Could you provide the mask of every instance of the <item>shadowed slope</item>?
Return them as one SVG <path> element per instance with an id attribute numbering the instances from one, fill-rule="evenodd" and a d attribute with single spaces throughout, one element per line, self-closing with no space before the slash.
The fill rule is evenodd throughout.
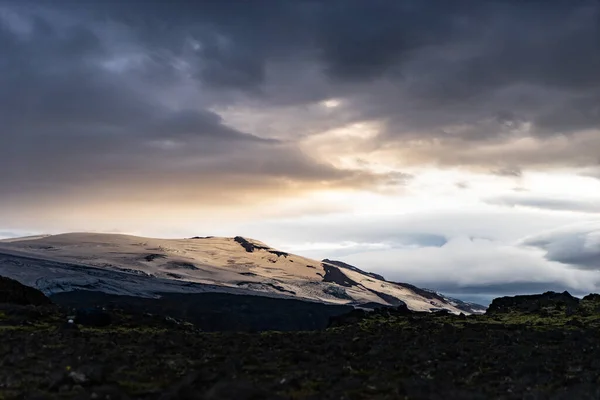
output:
<path id="1" fill-rule="evenodd" d="M 0 276 L 0 303 L 5 303 L 23 305 L 48 305 L 53 303 L 43 293 L 36 289 L 23 285 L 15 280 Z"/>

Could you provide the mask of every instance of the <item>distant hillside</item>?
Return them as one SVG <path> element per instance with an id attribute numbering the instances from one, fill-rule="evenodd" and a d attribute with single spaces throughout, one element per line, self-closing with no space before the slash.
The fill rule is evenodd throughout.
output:
<path id="1" fill-rule="evenodd" d="M 381 276 L 338 261 L 327 260 L 319 261 L 276 250 L 259 241 L 247 238 L 199 237 L 188 239 L 157 239 L 113 234 L 72 233 L 59 235 L 32 237 L 0 242 L 0 274 L 34 287 L 49 295 L 80 290 L 95 291 L 109 294 L 153 298 L 162 293 L 221 293 L 262 296 L 368 308 L 404 305 L 415 311 L 428 311 L 447 310 L 454 314 L 478 312 L 477 307 L 409 284 L 388 282 Z"/>

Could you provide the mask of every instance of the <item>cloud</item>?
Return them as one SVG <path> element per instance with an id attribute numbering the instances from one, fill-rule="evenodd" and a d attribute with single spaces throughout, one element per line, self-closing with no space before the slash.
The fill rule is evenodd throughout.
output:
<path id="1" fill-rule="evenodd" d="M 519 173 L 517 168 L 585 165 L 598 162 L 595 150 L 599 147 L 597 97 L 598 78 L 595 69 L 600 60 L 597 17 L 599 12 L 598 2 L 582 2 L 575 5 L 560 1 L 519 3 L 513 2 L 482 1 L 475 5 L 471 2 L 429 2 L 421 4 L 402 2 L 345 3 L 343 9 L 338 2 L 321 3 L 304 16 L 316 26 L 316 38 L 309 42 L 296 43 L 298 72 L 277 73 L 279 68 L 294 69 L 289 63 L 265 63 L 267 73 L 262 84 L 265 104 L 272 106 L 284 97 L 287 105 L 291 100 L 287 93 L 294 92 L 296 106 L 330 98 L 343 98 L 344 108 L 327 116 L 329 123 L 344 126 L 359 121 L 377 120 L 383 123 L 382 131 L 373 140 L 378 146 L 406 163 L 438 163 L 444 165 L 483 166 L 498 172 Z M 303 73 L 307 65 L 320 67 L 324 75 Z M 313 125 L 307 124 L 301 131 L 310 133 Z M 288 81 L 269 80 L 283 75 Z M 313 53 L 306 51 L 307 46 L 314 46 Z"/>
<path id="2" fill-rule="evenodd" d="M 30 233 L 23 231 L 0 231 L 0 240 L 5 239 L 15 238 L 18 237 L 22 237 L 30 235 Z"/>
<path id="3" fill-rule="evenodd" d="M 5 56 L 0 64 L 0 112 L 4 127 L 0 148 L 3 175 L 0 182 L 13 187 L 13 196 L 77 187 L 95 177 L 125 181 L 152 174 L 155 187 L 160 176 L 167 175 L 172 183 L 175 165 L 187 164 L 187 158 L 227 159 L 226 170 L 242 176 L 245 171 L 281 170 L 289 182 L 311 176 L 317 182 L 330 179 L 353 180 L 357 171 L 345 171 L 325 161 L 299 157 L 294 147 L 301 138 L 362 121 L 380 121 L 381 129 L 369 139 L 347 138 L 369 156 L 388 152 L 388 158 L 411 163 L 435 162 L 448 165 L 486 165 L 496 173 L 519 175 L 514 165 L 586 165 L 597 159 L 598 127 L 597 93 L 600 52 L 598 44 L 598 2 L 585 1 L 573 6 L 561 1 L 541 2 L 426 2 L 348 1 L 280 2 L 264 0 L 248 4 L 235 1 L 161 4 L 85 1 L 1 3 L 0 49 Z M 327 112 L 313 105 L 334 97 L 343 105 Z M 228 119 L 240 108 L 256 116 L 231 124 Z M 273 179 L 270 172 L 261 182 Z"/>
<path id="4" fill-rule="evenodd" d="M 57 7 L 58 12 L 45 4 L 28 8 L 1 3 L 0 48 L 4 56 L 0 66 L 0 117 L 4 124 L 0 139 L 0 186 L 11 189 L 0 194 L 0 203 L 18 208 L 37 199 L 43 199 L 47 207 L 76 199 L 80 202 L 100 202 L 118 198 L 126 201 L 146 194 L 148 202 L 196 197 L 196 204 L 232 202 L 251 189 L 255 198 L 274 192 L 281 194 L 317 188 L 397 184 L 401 175 L 336 168 L 325 160 L 317 160 L 301 151 L 293 140 L 278 140 L 263 134 L 252 134 L 231 126 L 210 107 L 219 102 L 217 94 L 209 88 L 204 96 L 201 86 L 214 78 L 210 88 L 224 83 L 210 71 L 198 72 L 184 53 L 194 51 L 188 32 L 167 29 L 169 35 L 162 40 L 143 27 L 144 23 L 159 23 L 149 13 L 156 10 L 152 7 L 140 14 L 142 26 L 120 19 L 104 22 L 76 7 L 73 12 Z M 219 51 L 206 49 L 203 59 L 218 59 L 223 56 Z M 105 7 L 98 3 L 90 3 L 91 10 Z M 212 30 L 208 35 L 218 41 L 218 32 Z M 229 50 L 237 63 L 236 47 Z M 216 71 L 227 69 L 228 65 L 218 65 Z M 111 9 L 110 15 L 120 14 L 121 10 Z M 176 18 L 186 19 L 184 14 L 176 14 Z M 176 42 L 187 48 L 178 50 Z"/>
<path id="5" fill-rule="evenodd" d="M 577 295 L 600 291 L 600 265 L 595 268 L 573 264 L 574 260 L 587 265 L 594 252 L 582 252 L 583 243 L 593 246 L 592 238 L 565 241 L 561 248 L 570 258 L 554 257 L 539 241 L 540 234 L 568 226 L 579 235 L 589 218 L 586 214 L 560 213 L 519 209 L 489 208 L 482 212 L 469 211 L 464 209 L 442 212 L 429 211 L 406 215 L 363 215 L 347 212 L 342 215 L 320 215 L 313 218 L 306 216 L 275 221 L 261 220 L 260 224 L 246 224 L 237 228 L 243 235 L 257 237 L 277 248 L 314 258 L 340 259 L 365 270 L 378 273 L 393 281 L 406 282 L 433 289 L 458 298 L 475 300 L 485 303 L 498 296 L 568 290 Z M 573 255 L 582 254 L 581 260 L 575 260 Z"/>
<path id="6" fill-rule="evenodd" d="M 441 235 L 422 233 L 410 233 L 398 232 L 385 240 L 377 242 L 363 242 L 347 241 L 323 243 L 315 242 L 300 244 L 283 244 L 283 247 L 288 251 L 302 254 L 307 257 L 312 257 L 318 259 L 327 258 L 334 259 L 374 251 L 400 249 L 425 248 L 443 247 L 448 241 L 446 237 Z"/>
<path id="7" fill-rule="evenodd" d="M 527 170 L 566 167 L 597 169 L 600 144 L 598 103 L 600 83 L 599 6 L 598 1 L 427 1 L 343 0 L 175 2 L 47 1 L 24 0 L 18 3 L 0 0 L 0 119 L 3 123 L 0 144 L 0 218 L 12 226 L 47 219 L 66 226 L 85 226 L 100 209 L 111 228 L 145 205 L 154 212 L 139 212 L 138 222 L 159 219 L 163 209 L 183 220 L 200 210 L 228 209 L 222 215 L 254 214 L 253 206 L 315 192 L 365 190 L 396 196 L 409 193 L 419 167 L 465 167 L 518 181 L 526 189 Z M 534 216 L 513 210 L 487 212 L 443 215 L 433 212 L 428 217 L 369 216 L 343 221 L 306 218 L 289 233 L 285 224 L 269 228 L 292 240 L 339 241 L 423 245 L 431 239 L 447 251 L 473 245 L 455 238 L 496 238 L 500 243 L 553 226 L 564 217 Z M 598 212 L 593 201 L 540 195 L 531 190 L 529 197 L 496 196 L 491 205 L 525 206 L 543 211 L 572 210 Z M 456 180 L 466 196 L 477 188 L 477 182 Z M 538 260 L 530 252 L 513 256 Z M 348 207 L 339 196 L 339 210 Z M 328 224 L 338 224 L 334 235 Z"/>
<path id="8" fill-rule="evenodd" d="M 486 208 L 475 210 L 426 210 L 422 212 L 390 214 L 386 212 L 362 214 L 349 211 L 324 218 L 320 215 L 306 215 L 301 218 L 283 218 L 269 219 L 265 215 L 259 222 L 249 223 L 239 228 L 248 236 L 259 236 L 274 246 L 280 246 L 289 243 L 323 243 L 332 242 L 383 243 L 392 247 L 397 246 L 438 247 L 456 237 L 476 238 L 494 240 L 503 243 L 515 243 L 524 237 L 569 224 L 587 220 L 586 214 L 579 215 L 556 213 L 533 213 L 527 210 L 511 209 Z M 322 258 L 328 257 L 327 253 L 321 253 Z"/>
<path id="9" fill-rule="evenodd" d="M 589 170 L 584 172 L 583 175 L 583 176 L 587 176 L 592 177 L 598 179 L 600 179 L 600 168 L 593 168 Z"/>
<path id="10" fill-rule="evenodd" d="M 593 270 L 575 269 L 554 259 L 546 260 L 542 250 L 482 239 L 471 239 L 464 237 L 456 237 L 440 248 L 421 248 L 371 251 L 342 257 L 342 260 L 364 269 L 376 271 L 392 281 L 410 282 L 414 284 L 448 293 L 472 295 L 492 297 L 528 293 L 537 293 L 549 290 L 563 291 L 568 290 L 577 294 L 585 294 L 596 291 L 600 288 L 600 272 L 597 268 Z"/>
<path id="11" fill-rule="evenodd" d="M 175 111 L 160 120 L 149 121 L 148 126 L 144 129 L 150 132 L 155 131 L 158 138 L 199 138 L 210 138 L 227 141 L 235 140 L 246 141 L 255 141 L 268 143 L 276 141 L 258 137 L 240 132 L 225 125 L 221 116 L 214 112 L 206 110 L 197 110 L 189 109 Z"/>
<path id="12" fill-rule="evenodd" d="M 524 207 L 560 211 L 567 211 L 587 213 L 600 213 L 600 199 L 582 200 L 563 198 L 557 198 L 537 196 L 525 196 L 508 195 L 499 197 L 487 199 L 486 202 L 490 204 L 512 207 Z"/>
<path id="13" fill-rule="evenodd" d="M 545 251 L 545 255 L 546 259 L 557 262 L 574 266 L 582 269 L 589 270 L 600 271 L 600 221 L 592 221 L 582 224 L 577 224 L 554 230 L 524 239 L 523 244 L 525 245 L 539 248 Z"/>
<path id="14" fill-rule="evenodd" d="M 510 177 L 518 177 L 516 178 L 522 177 L 522 171 L 520 168 L 516 167 L 506 167 L 490 171 L 495 175 Z"/>

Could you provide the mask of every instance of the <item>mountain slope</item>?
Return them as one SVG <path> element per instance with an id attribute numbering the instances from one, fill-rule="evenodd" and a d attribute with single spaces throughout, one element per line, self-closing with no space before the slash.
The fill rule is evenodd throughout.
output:
<path id="1" fill-rule="evenodd" d="M 383 281 L 393 285 L 407 289 L 424 298 L 443 304 L 448 303 L 454 306 L 463 312 L 470 313 L 485 313 L 487 307 L 475 303 L 467 302 L 447 296 L 432 290 L 417 287 L 411 284 L 396 282 L 389 282 L 382 276 L 378 274 L 363 271 L 356 267 L 340 261 L 325 259 L 324 258 L 323 263 L 334 265 L 338 267 L 356 272 L 379 281 Z"/>
<path id="2" fill-rule="evenodd" d="M 93 290 L 113 294 L 147 297 L 154 297 L 164 292 L 184 293 L 222 292 L 237 294 L 250 294 L 365 307 L 406 305 L 414 311 L 429 311 L 445 309 L 453 313 L 472 312 L 470 308 L 431 292 L 422 290 L 410 285 L 388 282 L 379 275 L 368 273 L 347 264 L 328 260 L 322 262 L 276 250 L 259 241 L 245 238 L 201 237 L 189 239 L 157 239 L 123 235 L 86 233 L 71 233 L 51 236 L 32 237 L 0 242 L 0 274 L 37 288 L 48 294 L 77 290 Z"/>
<path id="3" fill-rule="evenodd" d="M 52 303 L 43 293 L 33 288 L 24 285 L 12 279 L 0 276 L 0 303 L 16 304 L 21 305 L 31 305 L 35 306 L 42 305 L 48 305 Z"/>

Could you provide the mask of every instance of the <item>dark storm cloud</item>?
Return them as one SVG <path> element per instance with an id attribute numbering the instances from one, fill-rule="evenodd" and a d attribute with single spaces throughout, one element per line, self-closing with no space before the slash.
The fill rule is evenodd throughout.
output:
<path id="1" fill-rule="evenodd" d="M 150 121 L 146 129 L 150 132 L 155 131 L 159 137 L 165 138 L 182 136 L 213 138 L 217 140 L 236 140 L 252 142 L 253 141 L 267 143 L 276 143 L 277 141 L 258 137 L 240 132 L 227 126 L 224 122 L 221 116 L 211 111 L 203 110 L 185 110 L 181 111 L 176 111 L 171 113 L 161 120 Z"/>
<path id="2" fill-rule="evenodd" d="M 232 43 L 231 52 L 238 46 L 247 49 L 238 53 L 247 55 L 219 69 L 224 72 L 259 63 L 264 71 L 271 59 L 313 57 L 333 84 L 330 94 L 349 97 L 358 119 L 378 118 L 388 122 L 388 140 L 415 132 L 421 136 L 458 137 L 469 141 L 504 138 L 517 134 L 528 123 L 532 123 L 531 134 L 543 136 L 558 133 L 569 133 L 598 126 L 598 93 L 600 62 L 600 5 L 593 1 L 574 2 L 559 1 L 537 2 L 466 1 L 446 2 L 333 1 L 329 2 L 279 2 L 280 7 L 268 9 L 263 1 L 247 19 L 242 12 L 231 11 L 237 18 L 233 25 L 230 14 L 214 25 Z M 273 20 L 282 22 L 295 33 L 288 35 L 281 25 L 272 23 L 256 26 L 256 14 L 267 15 Z M 311 82 L 286 82 L 302 92 L 310 91 Z M 254 83 L 268 85 L 264 74 L 256 73 Z M 297 20 L 290 19 L 290 10 L 299 10 Z M 458 130 L 448 130 L 455 125 L 464 126 Z M 262 13 L 255 11 L 265 5 Z M 255 31 L 246 38 L 241 35 Z"/>
<path id="3" fill-rule="evenodd" d="M 199 45 L 198 57 L 207 60 L 204 78 L 211 84 L 242 87 L 264 84 L 266 63 L 283 58 L 313 57 L 320 62 L 330 77 L 342 81 L 363 82 L 388 74 L 398 73 L 399 82 L 413 79 L 417 71 L 407 67 L 423 57 L 437 61 L 426 66 L 417 77 L 431 79 L 430 84 L 411 88 L 425 100 L 443 103 L 469 99 L 486 91 L 520 83 L 527 83 L 550 87 L 585 88 L 600 83 L 597 72 L 600 61 L 597 1 L 570 2 L 561 0 L 539 1 L 451 1 L 434 0 L 426 2 L 373 0 L 291 1 L 261 0 L 253 2 L 228 1 L 172 2 L 76 2 L 64 0 L 56 2 L 56 8 L 63 4 L 63 10 L 77 9 L 97 18 L 110 17 L 135 29 L 136 36 L 153 48 L 165 48 L 174 53 L 184 51 L 183 39 L 195 39 Z M 491 110 L 502 125 L 519 115 L 512 110 Z M 451 76 L 458 78 L 441 82 Z"/>
<path id="4" fill-rule="evenodd" d="M 219 63 L 218 73 L 234 74 L 249 65 L 263 73 L 239 74 L 253 79 L 236 87 L 241 90 L 251 87 L 256 95 L 269 106 L 288 101 L 300 105 L 329 97 L 346 98 L 347 112 L 328 117 L 341 125 L 354 121 L 375 119 L 386 123 L 385 133 L 378 139 L 381 144 L 410 140 L 432 140 L 442 144 L 435 152 L 450 163 L 502 164 L 498 154 L 478 159 L 476 153 L 468 158 L 451 156 L 458 149 L 530 136 L 540 139 L 540 146 L 557 135 L 572 136 L 599 126 L 600 50 L 600 4 L 595 1 L 570 2 L 566 1 L 459 1 L 453 2 L 377 1 L 277 2 L 277 7 L 268 7 L 271 2 L 259 2 L 248 15 L 234 5 L 229 12 L 220 11 L 212 26 L 226 39 L 219 49 L 240 55 Z M 565 157 L 524 154 L 513 156 L 525 167 L 529 164 L 587 164 L 600 145 L 600 138 L 571 143 L 556 151 Z M 319 79 L 302 74 L 308 65 L 316 66 L 322 73 Z M 212 85 L 219 84 L 220 78 L 202 74 L 201 78 Z M 204 35 L 210 50 L 216 41 Z M 216 51 L 213 57 L 201 52 L 204 58 L 221 59 Z M 272 73 L 279 68 L 290 69 L 287 73 Z M 282 74 L 287 80 L 273 81 Z M 205 15 L 213 16 L 214 8 Z"/>
<path id="5" fill-rule="evenodd" d="M 0 140 L 0 184 L 12 186 L 11 195 L 74 187 L 91 179 L 123 181 L 153 174 L 168 180 L 179 174 L 186 180 L 218 173 L 240 176 L 251 174 L 258 183 L 261 178 L 364 185 L 369 179 L 386 184 L 403 184 L 404 175 L 375 177 L 353 171 L 343 171 L 301 155 L 293 141 L 322 127 L 332 128 L 356 121 L 380 120 L 387 129 L 376 140 L 381 147 L 414 140 L 438 144 L 425 158 L 443 158 L 452 163 L 504 164 L 491 156 L 452 156 L 458 149 L 528 135 L 545 138 L 558 134 L 573 135 L 599 126 L 600 6 L 597 1 L 418 1 L 348 0 L 150 2 L 82 1 L 63 0 L 50 3 L 44 1 L 0 2 L 0 118 L 3 124 Z M 228 109 L 251 101 L 277 121 L 279 105 L 303 107 L 331 97 L 343 99 L 343 110 L 312 118 L 308 112 L 297 129 L 276 141 L 258 127 L 251 132 L 229 125 L 213 108 Z M 538 157 L 552 164 L 558 151 L 584 164 L 600 144 L 595 138 Z M 526 167 L 530 153 L 510 162 Z"/>
<path id="6" fill-rule="evenodd" d="M 283 181 L 341 185 L 367 184 L 376 177 L 360 172 L 340 170 L 305 156 L 291 143 L 245 133 L 228 125 L 219 114 L 206 108 L 211 102 L 210 96 L 194 96 L 191 101 L 181 101 L 179 93 L 194 83 L 173 59 L 160 54 L 147 39 L 138 42 L 131 38 L 140 33 L 133 28 L 101 23 L 96 18 L 83 19 L 85 6 L 77 13 L 60 15 L 46 7 L 9 7 L 0 2 L 0 48 L 3 56 L 0 62 L 0 119 L 3 123 L 0 139 L 0 185 L 11 190 L 2 191 L 1 200 L 16 200 L 27 195 L 51 195 L 89 189 L 131 186 L 133 190 L 164 185 L 196 185 L 226 189 L 271 186 Z M 166 47 L 163 52 L 168 55 L 172 49 Z M 141 23 L 152 22 L 142 16 Z M 387 180 L 394 178 L 386 175 L 381 178 Z"/>

